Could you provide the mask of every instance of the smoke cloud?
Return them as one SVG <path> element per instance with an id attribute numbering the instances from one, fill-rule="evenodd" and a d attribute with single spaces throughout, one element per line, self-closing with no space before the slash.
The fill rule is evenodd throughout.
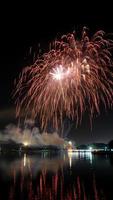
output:
<path id="1" fill-rule="evenodd" d="M 23 143 L 27 142 L 27 144 L 36 146 L 43 145 L 63 145 L 64 143 L 64 139 L 62 138 L 55 132 L 51 134 L 52 133 L 45 133 L 47 132 L 40 133 L 39 128 L 34 126 L 34 122 L 31 120 L 27 120 L 25 125 L 24 128 L 17 126 L 14 124 L 10 124 L 6 126 L 4 130 L 0 132 L 0 141 L 6 142 L 10 141 L 18 143 Z"/>

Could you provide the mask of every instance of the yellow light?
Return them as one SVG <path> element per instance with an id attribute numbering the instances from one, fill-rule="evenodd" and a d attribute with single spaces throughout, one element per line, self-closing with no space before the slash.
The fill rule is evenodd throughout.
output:
<path id="1" fill-rule="evenodd" d="M 28 142 L 24 142 L 24 144 L 23 142 L 24 146 L 28 146 Z"/>
<path id="2" fill-rule="evenodd" d="M 27 162 L 26 155 L 26 154 L 24 154 L 24 168 L 26 165 L 26 160 Z"/>
<path id="3" fill-rule="evenodd" d="M 72 167 L 72 157 L 73 151 L 72 153 L 72 148 L 68 149 L 69 164 L 70 168 Z"/>

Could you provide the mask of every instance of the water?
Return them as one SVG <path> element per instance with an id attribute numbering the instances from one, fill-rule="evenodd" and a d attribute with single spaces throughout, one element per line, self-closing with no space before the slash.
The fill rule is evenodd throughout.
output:
<path id="1" fill-rule="evenodd" d="M 111 157 L 102 155 L 102 156 L 93 155 L 90 153 L 82 154 L 74 153 L 62 153 L 59 155 L 51 155 L 47 153 L 31 155 L 21 154 L 14 155 L 16 154 L 1 154 L 0 157 L 0 200 L 5 200 L 3 199 L 12 200 L 72 200 L 113 200 L 113 154 Z"/>

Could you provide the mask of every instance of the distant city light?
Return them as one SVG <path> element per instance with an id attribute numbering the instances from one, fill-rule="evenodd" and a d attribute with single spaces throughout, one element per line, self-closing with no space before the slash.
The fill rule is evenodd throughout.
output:
<path id="1" fill-rule="evenodd" d="M 72 146 L 72 142 L 70 141 L 67 143 L 71 146 Z"/>
<path id="2" fill-rule="evenodd" d="M 91 147 L 89 147 L 89 149 L 91 152 L 93 148 Z"/>

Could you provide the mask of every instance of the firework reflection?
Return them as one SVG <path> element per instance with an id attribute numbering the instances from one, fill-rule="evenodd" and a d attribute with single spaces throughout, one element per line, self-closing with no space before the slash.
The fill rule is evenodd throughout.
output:
<path id="1" fill-rule="evenodd" d="M 95 200 L 99 200 L 104 199 L 104 192 L 97 187 L 96 177 L 93 173 L 89 174 L 85 179 L 85 175 L 84 169 L 78 168 L 80 161 L 83 168 L 85 164 L 89 169 L 90 163 L 90 157 L 84 154 L 84 156 L 80 157 L 79 153 L 72 153 L 71 151 L 71 155 L 67 154 L 61 156 L 53 157 L 47 157 L 43 158 L 36 156 L 29 156 L 25 154 L 21 157 L 9 163 L 8 167 L 5 171 L 5 167 L 4 163 L 3 166 L 5 178 L 7 175 L 9 192 L 7 192 L 7 199 L 12 199 L 12 200 L 16 199 L 41 200 L 45 199 L 52 200 L 62 199 L 63 200 L 71 200 L 69 199 L 78 200 L 86 200 L 90 199 Z M 1 161 L 0 171 L 1 171 L 2 163 Z M 69 160 L 71 158 L 71 166 Z M 84 174 L 84 176 L 79 174 L 81 173 Z M 84 165 L 82 164 L 84 161 Z"/>

